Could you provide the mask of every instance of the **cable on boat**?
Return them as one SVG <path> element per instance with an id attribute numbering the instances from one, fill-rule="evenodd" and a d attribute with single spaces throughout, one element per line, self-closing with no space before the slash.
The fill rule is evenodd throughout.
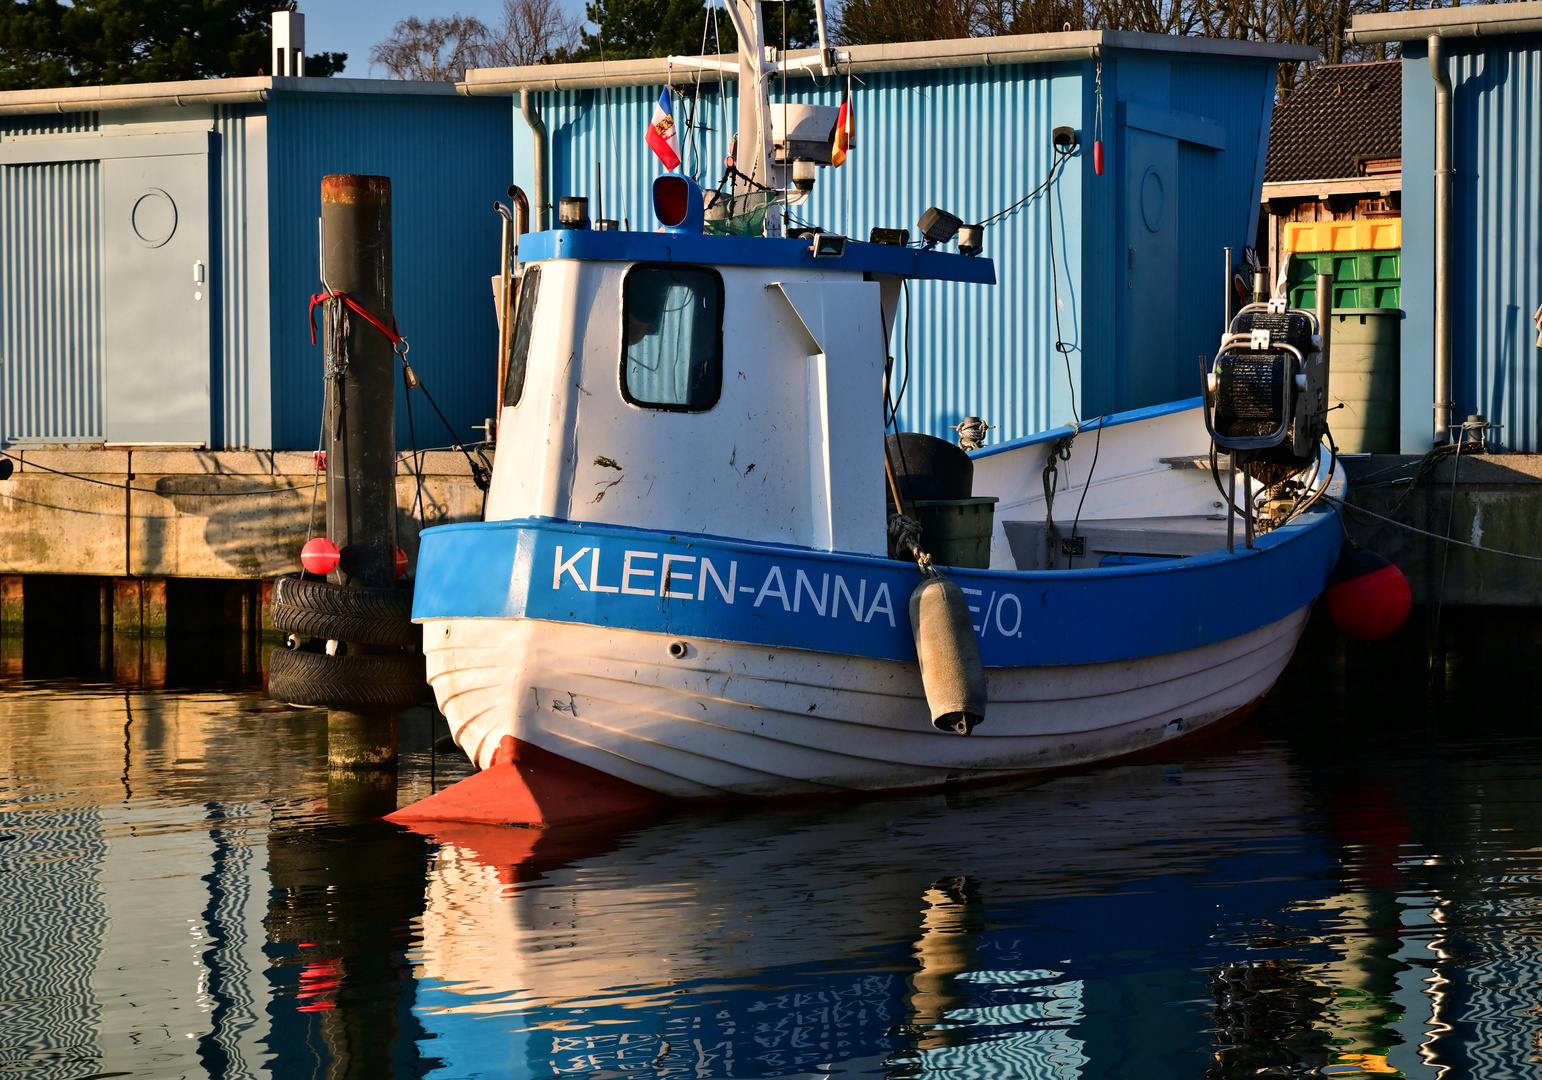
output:
<path id="1" fill-rule="evenodd" d="M 1094 455 L 1087 478 L 1084 482 L 1083 489 L 1073 521 L 1073 527 L 1071 535 L 1072 541 L 1078 537 L 1079 521 L 1086 496 L 1092 482 L 1099 456 L 1101 440 L 1101 434 L 1107 414 L 1097 417 L 1098 426 L 1095 441 Z M 1074 560 L 1074 555 L 1068 558 Z"/>
<path id="2" fill-rule="evenodd" d="M 1054 568 L 1060 542 L 1059 532 L 1053 520 L 1052 508 L 1058 477 L 1058 462 L 1069 462 L 1072 443 L 1081 430 L 1081 425 L 1078 421 L 1068 425 L 1073 429 L 1070 434 L 1062 437 L 1051 445 L 1042 474 L 1046 509 L 1046 536 L 1047 560 L 1050 568 Z"/>
<path id="3" fill-rule="evenodd" d="M 1074 147 L 1065 151 L 1056 146 L 1052 151 L 1056 156 L 1044 181 L 1028 193 L 1004 209 L 988 216 L 977 223 L 981 227 L 1013 212 L 1044 191 L 1051 185 L 1058 171 L 1074 152 Z"/>

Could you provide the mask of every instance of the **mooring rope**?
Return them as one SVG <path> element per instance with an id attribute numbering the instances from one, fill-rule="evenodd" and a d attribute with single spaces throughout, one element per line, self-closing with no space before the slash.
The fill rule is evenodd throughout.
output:
<path id="1" fill-rule="evenodd" d="M 888 519 L 888 536 L 895 541 L 896 549 L 902 553 L 909 551 L 926 578 L 941 576 L 933 564 L 933 558 L 919 545 L 923 529 L 919 521 L 914 518 L 898 513 L 891 513 Z"/>
<path id="2" fill-rule="evenodd" d="M 1489 547 L 1456 539 L 1447 535 L 1427 531 L 1356 505 L 1332 496 L 1322 496 L 1326 501 L 1355 513 L 1360 514 L 1429 538 L 1487 553 L 1534 562 L 1542 563 L 1542 556 L 1538 556 Z"/>

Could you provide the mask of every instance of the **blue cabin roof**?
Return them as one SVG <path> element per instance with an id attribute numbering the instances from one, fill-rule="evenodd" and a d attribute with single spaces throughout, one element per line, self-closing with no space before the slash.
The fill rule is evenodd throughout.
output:
<path id="1" fill-rule="evenodd" d="M 814 258 L 809 239 L 743 237 L 654 232 L 575 230 L 553 230 L 521 236 L 518 253 L 522 262 L 562 259 L 638 262 L 664 262 L 894 274 L 911 278 L 993 285 L 997 281 L 991 259 L 941 251 L 847 240 L 842 256 Z"/>

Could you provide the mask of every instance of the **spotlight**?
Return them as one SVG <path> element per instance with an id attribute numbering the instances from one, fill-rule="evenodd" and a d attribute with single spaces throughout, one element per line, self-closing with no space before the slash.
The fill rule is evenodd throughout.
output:
<path id="1" fill-rule="evenodd" d="M 908 245 L 909 241 L 908 229 L 901 229 L 877 227 L 873 227 L 870 231 L 869 243 L 903 247 Z"/>
<path id="2" fill-rule="evenodd" d="M 972 256 L 979 254 L 983 246 L 983 225 L 964 225 L 959 230 L 957 238 L 959 251 L 965 255 Z"/>
<path id="3" fill-rule="evenodd" d="M 962 224 L 962 219 L 936 207 L 930 207 L 921 215 L 917 226 L 923 240 L 932 244 L 944 243 L 953 238 Z"/>
<path id="4" fill-rule="evenodd" d="M 810 248 L 814 258 L 839 258 L 844 255 L 845 236 L 817 233 L 813 236 Z"/>
<path id="5" fill-rule="evenodd" d="M 558 217 L 560 226 L 564 229 L 580 230 L 589 228 L 588 205 L 589 200 L 585 197 L 564 196 L 559 199 Z"/>

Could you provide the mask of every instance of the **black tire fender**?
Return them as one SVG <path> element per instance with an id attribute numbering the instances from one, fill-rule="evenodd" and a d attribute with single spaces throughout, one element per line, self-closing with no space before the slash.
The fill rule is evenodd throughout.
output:
<path id="1" fill-rule="evenodd" d="M 272 650 L 269 660 L 268 694 L 272 699 L 298 705 L 358 710 L 400 710 L 423 703 L 428 693 L 424 657 L 419 653 L 330 655 L 280 646 Z"/>
<path id="2" fill-rule="evenodd" d="M 276 579 L 271 595 L 270 618 L 275 629 L 300 636 L 385 646 L 416 646 L 420 639 L 418 628 L 411 622 L 412 590 L 343 586 L 290 574 Z"/>

